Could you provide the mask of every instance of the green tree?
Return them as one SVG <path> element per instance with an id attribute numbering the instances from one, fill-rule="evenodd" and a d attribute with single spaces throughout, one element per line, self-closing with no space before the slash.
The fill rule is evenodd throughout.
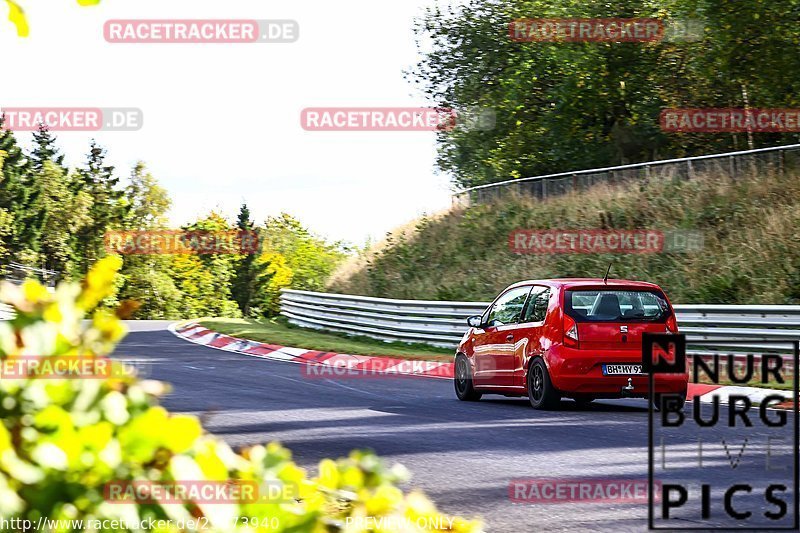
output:
<path id="1" fill-rule="evenodd" d="M 42 171 L 46 162 L 48 161 L 52 162 L 66 171 L 64 164 L 64 156 L 56 146 L 56 137 L 51 133 L 46 125 L 40 124 L 37 131 L 33 133 L 34 147 L 30 155 L 31 164 L 34 172 L 37 173 Z"/>
<path id="2" fill-rule="evenodd" d="M 156 319 L 169 319 L 180 318 L 183 295 L 172 278 L 171 267 L 172 258 L 158 255 L 126 255 L 120 274 L 123 281 L 117 296 L 119 300 L 136 300 L 140 305 L 136 317 Z M 159 185 L 157 179 L 148 172 L 143 162 L 139 162 L 133 167 L 122 201 L 123 216 L 122 229 L 133 231 L 163 229 L 167 227 L 167 213 L 171 204 L 167 191 Z"/>
<path id="3" fill-rule="evenodd" d="M 260 255 L 256 263 L 258 271 L 256 281 L 258 289 L 258 297 L 259 311 L 266 316 L 277 316 L 280 312 L 280 293 L 283 288 L 293 288 L 293 271 L 287 264 L 287 258 L 282 253 L 267 250 Z"/>
<path id="4" fill-rule="evenodd" d="M 13 221 L 9 228 L 6 240 L 10 253 L 8 258 L 13 257 L 16 261 L 28 264 L 34 264 L 36 256 L 34 250 L 38 245 L 40 233 L 34 206 L 36 198 L 36 186 L 29 160 L 17 142 L 13 132 L 4 128 L 4 118 L 0 114 L 0 165 L 0 207 L 12 215 Z"/>
<path id="5" fill-rule="evenodd" d="M 126 256 L 121 274 L 121 286 L 117 294 L 111 297 L 117 301 L 130 300 L 136 301 L 139 306 L 134 317 L 148 319 L 180 319 L 185 317 L 183 306 L 183 294 L 176 286 L 172 276 L 170 259 L 157 256 L 141 255 L 143 256 Z"/>
<path id="6" fill-rule="evenodd" d="M 256 292 L 259 296 L 261 312 L 268 315 L 275 315 L 280 311 L 279 297 L 281 288 L 292 288 L 306 290 L 322 290 L 333 271 L 347 256 L 348 250 L 341 242 L 329 243 L 325 240 L 310 233 L 297 219 L 283 212 L 280 216 L 268 218 L 263 229 L 264 241 L 261 254 L 256 261 L 256 268 L 258 272 L 258 287 Z"/>
<path id="7" fill-rule="evenodd" d="M 224 441 L 205 432 L 196 417 L 170 413 L 158 403 L 166 388 L 162 383 L 138 379 L 114 360 L 109 375 L 88 379 L 45 379 L 32 374 L 24 379 L 0 379 L 0 518 L 4 523 L 35 522 L 42 517 L 61 522 L 58 532 L 97 531 L 113 520 L 131 524 L 156 519 L 168 525 L 157 530 L 163 533 L 198 531 L 238 533 L 268 530 L 277 533 L 319 533 L 336 529 L 353 517 L 374 517 L 376 522 L 421 524 L 420 531 L 441 531 L 435 524 L 453 524 L 448 530 L 458 533 L 480 532 L 481 523 L 460 518 L 446 519 L 421 492 L 406 494 L 396 486 L 407 478 L 403 467 L 389 468 L 371 452 L 354 451 L 346 459 L 323 459 L 313 478 L 291 460 L 291 452 L 275 442 L 234 451 Z M 0 301 L 15 306 L 16 319 L 0 322 L 0 363 L 16 363 L 20 356 L 40 358 L 40 362 L 72 357 L 107 357 L 127 332 L 116 316 L 95 306 L 113 292 L 113 279 L 120 260 L 108 257 L 95 264 L 83 284 L 60 284 L 54 295 L 32 281 L 21 288 L 8 284 L 0 288 Z M 109 505 L 107 489 L 110 483 L 152 483 L 156 486 L 209 482 L 207 486 L 230 481 L 256 484 L 263 500 L 208 503 L 188 496 L 175 503 L 130 501 L 125 505 Z M 285 501 L 264 501 L 276 486 L 292 496 Z M 134 530 L 123 526 L 116 531 Z"/>
<path id="8" fill-rule="evenodd" d="M 167 221 L 166 214 L 171 206 L 171 201 L 167 191 L 159 185 L 157 180 L 148 172 L 144 163 L 140 161 L 136 163 L 129 178 L 129 182 L 125 189 L 123 206 L 125 211 L 124 220 L 124 228 L 129 230 L 160 228 L 166 227 Z"/>
<path id="9" fill-rule="evenodd" d="M 75 235 L 75 243 L 76 253 L 80 259 L 80 268 L 81 274 L 87 272 L 90 265 L 103 255 L 104 235 L 109 230 L 121 227 L 123 221 L 124 211 L 122 203 L 123 191 L 116 189 L 119 180 L 114 174 L 114 167 L 105 164 L 106 151 L 92 139 L 87 159 L 86 166 L 78 171 L 78 178 L 75 183 L 78 191 L 84 192 L 90 196 L 92 200 L 90 211 L 91 222 Z"/>
<path id="10" fill-rule="evenodd" d="M 235 259 L 235 271 L 232 286 L 232 294 L 241 311 L 244 316 L 249 316 L 250 312 L 251 302 L 254 294 L 257 275 L 254 265 L 256 254 L 250 253 L 241 255 Z M 250 212 L 247 204 L 243 202 L 240 208 L 236 226 L 238 230 L 245 232 L 254 232 L 255 228 L 254 224 L 250 217 Z"/>
<path id="11" fill-rule="evenodd" d="M 748 142 L 757 147 L 798 139 L 796 134 L 723 134 L 665 134 L 659 127 L 660 111 L 670 107 L 795 107 L 798 103 L 798 55 L 784 53 L 795 48 L 799 30 L 793 25 L 800 5 L 798 0 L 761 1 L 745 3 L 722 0 L 623 0 L 615 3 L 611 13 L 607 2 L 599 0 L 471 0 L 462 4 L 430 8 L 416 27 L 423 59 L 409 76 L 435 105 L 463 110 L 472 107 L 494 109 L 497 125 L 490 130 L 459 128 L 438 134 L 437 167 L 452 174 L 458 185 L 468 186 L 534 175 L 741 148 Z M 509 37 L 509 23 L 515 19 L 607 17 L 656 17 L 671 20 L 702 19 L 706 29 L 698 42 L 610 43 L 517 43 Z"/>
<path id="12" fill-rule="evenodd" d="M 231 290 L 235 266 L 235 255 L 230 253 L 205 253 L 203 254 L 183 254 L 173 256 L 171 269 L 176 285 L 183 295 L 182 305 L 193 317 L 206 316 L 235 317 L 242 316 L 237 303 L 232 299 Z M 181 228 L 188 232 L 209 232 L 213 234 L 220 234 L 234 230 L 219 213 L 212 212 L 207 216 Z"/>
<path id="13" fill-rule="evenodd" d="M 73 177 L 63 164 L 64 156 L 56 146 L 56 139 L 45 126 L 40 125 L 37 132 L 33 134 L 34 146 L 28 158 L 30 163 L 22 174 L 21 184 L 25 192 L 18 210 L 15 222 L 18 229 L 18 239 L 22 245 L 23 252 L 22 262 L 58 271 L 62 275 L 69 274 L 63 270 L 72 267 L 74 256 L 70 243 L 73 233 L 87 223 L 84 208 L 86 197 L 76 196 L 72 182 Z M 72 212 L 73 207 L 79 211 Z"/>
<path id="14" fill-rule="evenodd" d="M 2 152 L 2 159 L 0 159 L 0 207 L 8 209 L 25 205 L 28 199 L 24 180 L 28 167 L 28 160 L 16 140 L 14 133 L 10 130 L 4 128 L 5 117 L 0 114 L 0 152 Z"/>
<path id="15" fill-rule="evenodd" d="M 3 208 L 0 208 L 0 270 L 2 270 L 2 266 L 7 264 L 10 258 L 10 254 L 11 246 L 10 239 L 12 232 L 14 219 L 13 215 Z M 0 152 L 0 157 L 3 155 Z"/>
<path id="16" fill-rule="evenodd" d="M 73 236 L 91 223 L 90 213 L 91 199 L 84 191 L 73 192 L 70 187 L 71 181 L 61 168 L 51 161 L 45 161 L 41 172 L 37 173 L 38 193 L 35 208 L 38 214 L 37 218 L 40 223 L 39 231 L 41 236 L 38 251 L 44 268 L 63 273 L 73 270 L 74 251 L 71 245 Z"/>
<path id="17" fill-rule="evenodd" d="M 25 227 L 24 223 L 31 203 L 31 189 L 29 185 L 27 175 L 30 171 L 27 159 L 22 150 L 18 145 L 13 132 L 4 128 L 4 118 L 0 114 L 0 209 L 4 210 L 11 218 L 6 220 L 3 241 L 7 254 L 0 258 L 0 268 L 14 255 L 18 261 L 24 261 L 32 255 L 31 251 L 26 251 L 26 242 L 32 235 L 34 229 Z"/>

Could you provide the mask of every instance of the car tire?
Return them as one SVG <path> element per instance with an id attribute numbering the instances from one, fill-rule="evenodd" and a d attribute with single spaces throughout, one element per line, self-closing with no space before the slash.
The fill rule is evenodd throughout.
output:
<path id="1" fill-rule="evenodd" d="M 555 409 L 559 406 L 561 398 L 560 394 L 551 382 L 548 370 L 543 360 L 539 356 L 531 362 L 527 377 L 527 387 L 529 400 L 533 408 L 543 410 Z"/>
<path id="2" fill-rule="evenodd" d="M 459 400 L 464 401 L 477 401 L 481 399 L 482 394 L 476 391 L 473 385 L 473 377 L 468 358 L 460 354 L 456 359 L 454 367 L 454 385 L 456 394 Z"/>
<path id="3" fill-rule="evenodd" d="M 680 393 L 667 393 L 668 401 L 677 402 L 677 410 L 682 410 L 686 402 L 687 396 L 687 391 L 685 390 Z M 660 393 L 656 393 L 653 398 L 653 407 L 655 411 L 661 411 L 661 405 L 664 394 Z"/>

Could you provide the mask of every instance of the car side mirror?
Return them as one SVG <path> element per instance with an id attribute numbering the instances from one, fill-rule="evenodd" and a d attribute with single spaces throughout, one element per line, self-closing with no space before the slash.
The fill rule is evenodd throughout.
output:
<path id="1" fill-rule="evenodd" d="M 480 315 L 476 315 L 468 317 L 467 322 L 467 323 L 470 327 L 481 328 L 482 324 L 482 316 Z"/>

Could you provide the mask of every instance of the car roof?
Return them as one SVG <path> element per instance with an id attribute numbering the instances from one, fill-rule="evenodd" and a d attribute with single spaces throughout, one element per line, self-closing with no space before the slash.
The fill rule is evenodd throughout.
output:
<path id="1" fill-rule="evenodd" d="M 649 289 L 661 289 L 658 285 L 652 283 L 640 281 L 613 279 L 608 279 L 605 283 L 602 278 L 557 278 L 555 279 L 525 280 L 512 285 L 507 288 L 534 284 L 545 285 L 553 287 L 562 287 L 566 289 L 582 287 L 595 287 L 600 286 Z"/>

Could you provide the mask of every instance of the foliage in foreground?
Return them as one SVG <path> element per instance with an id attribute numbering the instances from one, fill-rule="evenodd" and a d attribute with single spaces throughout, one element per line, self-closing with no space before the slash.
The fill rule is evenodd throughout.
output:
<path id="1" fill-rule="evenodd" d="M 428 499 L 420 493 L 405 494 L 395 485 L 403 479 L 403 468 L 386 469 L 377 457 L 367 452 L 354 452 L 347 458 L 321 461 L 317 477 L 310 477 L 292 462 L 290 452 L 276 443 L 254 447 L 236 453 L 220 440 L 204 432 L 195 417 L 169 414 L 156 400 L 164 387 L 156 382 L 138 380 L 121 372 L 119 376 L 99 379 L 0 379 L 0 519 L 23 518 L 36 521 L 42 516 L 52 519 L 121 519 L 132 521 L 144 518 L 178 519 L 207 518 L 210 531 L 281 531 L 304 532 L 344 531 L 347 517 L 393 517 L 393 524 L 425 524 L 419 517 L 441 517 Z M 119 319 L 105 310 L 94 310 L 99 302 L 108 296 L 121 261 L 112 257 L 100 261 L 89 273 L 83 285 L 61 283 L 53 295 L 36 282 L 28 281 L 21 288 L 5 284 L 0 299 L 12 305 L 18 314 L 12 322 L 0 322 L 0 357 L 5 362 L 18 357 L 107 356 L 126 333 Z M 133 480 L 159 482 L 198 480 L 254 480 L 261 486 L 283 486 L 295 491 L 295 497 L 283 502 L 225 504 L 188 501 L 178 504 L 141 503 L 124 505 L 105 502 L 103 488 L 107 482 Z M 456 518 L 451 524 L 454 531 L 478 531 L 480 524 Z M 64 525 L 57 531 L 74 531 L 72 526 Z M 87 316 L 91 318 L 89 326 L 81 323 Z"/>
<path id="2" fill-rule="evenodd" d="M 29 28 L 26 15 L 20 4 L 13 0 L 5 0 L 9 10 L 9 20 L 15 27 L 19 37 L 27 37 L 29 34 Z M 77 0 L 77 4 L 84 6 L 97 5 L 101 0 Z"/>

